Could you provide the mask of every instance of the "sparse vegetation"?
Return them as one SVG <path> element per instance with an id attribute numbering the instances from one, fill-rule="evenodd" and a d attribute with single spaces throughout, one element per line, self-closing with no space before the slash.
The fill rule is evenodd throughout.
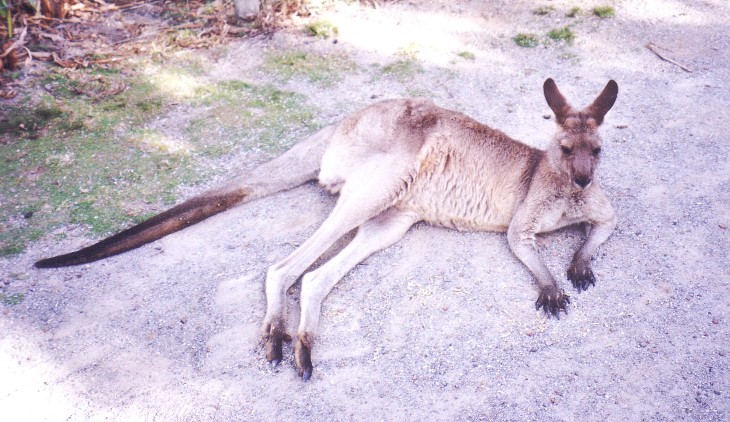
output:
<path id="1" fill-rule="evenodd" d="M 531 48 L 536 47 L 539 43 L 539 39 L 536 34 L 528 33 L 518 33 L 513 39 L 516 44 L 521 47 L 527 48 Z"/>
<path id="2" fill-rule="evenodd" d="M 466 60 L 473 61 L 477 58 L 476 57 L 474 53 L 467 51 L 461 51 L 457 53 L 457 57 L 458 56 Z"/>
<path id="3" fill-rule="evenodd" d="M 293 78 L 303 78 L 310 82 L 317 83 L 324 85 L 331 85 L 340 81 L 342 77 L 342 73 L 355 70 L 355 66 L 346 56 L 336 55 L 330 55 L 324 56 L 297 50 L 287 50 L 289 51 L 276 52 L 269 55 L 266 59 L 263 70 L 273 73 L 280 77 L 282 81 L 286 82 Z"/>
<path id="4" fill-rule="evenodd" d="M 306 26 L 306 29 L 309 34 L 316 37 L 325 38 L 336 37 L 339 33 L 338 27 L 331 22 L 327 20 L 318 20 L 313 22 L 312 22 Z"/>
<path id="5" fill-rule="evenodd" d="M 572 43 L 575 37 L 573 31 L 567 26 L 558 29 L 554 29 L 548 32 L 548 37 L 555 41 L 563 41 L 568 43 Z"/>
<path id="6" fill-rule="evenodd" d="M 200 87 L 196 92 L 196 99 L 193 104 L 205 106 L 206 112 L 198 117 L 191 119 L 187 131 L 192 143 L 204 146 L 205 150 L 204 154 L 213 157 L 218 157 L 229 153 L 238 147 L 253 148 L 274 152 L 280 152 L 290 146 L 293 139 L 286 140 L 286 132 L 305 129 L 311 125 L 312 112 L 303 106 L 305 99 L 302 95 L 278 89 L 272 85 L 259 86 L 240 81 L 231 80 Z"/>
<path id="7" fill-rule="evenodd" d="M 132 72 L 100 72 L 91 70 L 57 71 L 38 81 L 46 93 L 35 100 L 27 99 L 22 106 L 0 105 L 0 190 L 4 204 L 0 209 L 0 256 L 21 253 L 28 243 L 51 231 L 61 223 L 70 222 L 88 227 L 93 234 L 102 235 L 116 231 L 174 203 L 178 186 L 198 183 L 213 174 L 205 160 L 230 153 L 237 147 L 276 151 L 287 146 L 285 132 L 295 127 L 307 130 L 311 115 L 302 105 L 304 97 L 269 86 L 258 86 L 235 81 L 207 82 L 188 71 L 167 62 L 162 70 L 156 69 L 145 77 Z M 199 110 L 179 128 L 166 129 L 152 123 L 173 108 L 180 105 Z"/>
<path id="8" fill-rule="evenodd" d="M 24 301 L 25 295 L 21 293 L 17 293 L 9 295 L 6 295 L 0 292 L 0 301 L 3 305 L 12 306 L 16 305 Z"/>
<path id="9" fill-rule="evenodd" d="M 574 7 L 573 7 L 567 12 L 566 16 L 572 18 L 576 17 L 579 15 L 583 13 L 581 8 L 576 6 Z"/>
<path id="10" fill-rule="evenodd" d="M 402 49 L 396 53 L 397 59 L 387 64 L 380 69 L 380 75 L 397 79 L 398 81 L 404 82 L 414 77 L 418 74 L 423 72 L 423 67 L 417 56 L 417 50 L 415 46 L 410 46 L 410 47 Z"/>
<path id="11" fill-rule="evenodd" d="M 593 14 L 598 17 L 601 18 L 609 18 L 615 16 L 615 9 L 611 6 L 598 6 L 593 9 Z"/>
<path id="12" fill-rule="evenodd" d="M 533 10 L 533 14 L 541 16 L 547 15 L 554 11 L 556 9 L 552 6 L 542 6 Z"/>

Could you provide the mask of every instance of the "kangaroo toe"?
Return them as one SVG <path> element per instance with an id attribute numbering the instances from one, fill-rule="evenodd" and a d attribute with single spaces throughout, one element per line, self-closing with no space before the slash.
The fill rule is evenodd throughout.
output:
<path id="1" fill-rule="evenodd" d="M 574 262 L 568 267 L 567 276 L 573 285 L 579 292 L 587 290 L 590 285 L 595 285 L 595 277 L 589 265 L 578 262 Z"/>
<path id="2" fill-rule="evenodd" d="M 562 311 L 567 314 L 567 306 L 570 302 L 570 297 L 557 287 L 542 288 L 535 305 L 538 310 L 542 308 L 548 317 L 553 316 L 559 319 L 559 313 Z"/>
<path id="3" fill-rule="evenodd" d="M 266 331 L 264 338 L 264 344 L 267 360 L 272 367 L 277 367 L 281 362 L 283 358 L 283 342 L 288 336 L 284 333 L 282 329 L 272 324 Z"/>
<path id="4" fill-rule="evenodd" d="M 311 359 L 311 343 L 310 336 L 305 335 L 300 337 L 295 346 L 294 351 L 294 359 L 298 374 L 304 381 L 308 381 L 310 379 L 313 372 L 313 367 Z"/>

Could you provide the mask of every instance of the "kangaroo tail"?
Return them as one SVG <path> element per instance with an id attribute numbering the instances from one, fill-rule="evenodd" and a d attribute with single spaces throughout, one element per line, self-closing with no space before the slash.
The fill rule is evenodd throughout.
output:
<path id="1" fill-rule="evenodd" d="M 122 253 L 134 249 L 192 225 L 239 204 L 263 197 L 298 186 L 316 178 L 320 165 L 321 159 L 336 126 L 327 126 L 273 160 L 254 169 L 250 174 L 244 175 L 229 182 L 220 187 L 207 191 L 132 227 L 92 245 L 70 253 L 40 260 L 35 263 L 36 268 L 48 268 L 63 267 L 84 264 Z"/>

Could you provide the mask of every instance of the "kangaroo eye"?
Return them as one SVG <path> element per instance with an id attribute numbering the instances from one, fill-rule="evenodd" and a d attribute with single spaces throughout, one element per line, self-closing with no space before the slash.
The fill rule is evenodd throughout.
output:
<path id="1" fill-rule="evenodd" d="M 563 154 L 568 155 L 572 154 L 572 148 L 567 146 L 561 146 L 561 151 L 562 149 Z"/>
<path id="2" fill-rule="evenodd" d="M 593 149 L 593 155 L 597 156 L 598 155 L 599 155 L 601 151 L 601 147 L 597 147 Z"/>

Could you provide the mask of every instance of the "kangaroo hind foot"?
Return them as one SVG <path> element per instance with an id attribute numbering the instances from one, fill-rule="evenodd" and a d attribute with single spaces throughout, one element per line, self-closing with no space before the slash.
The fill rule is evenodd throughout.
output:
<path id="1" fill-rule="evenodd" d="M 358 264 L 374 253 L 390 246 L 402 238 L 412 225 L 420 219 L 417 214 L 392 207 L 384 211 L 361 225 L 354 239 L 341 251 L 337 255 L 317 269 L 306 274 L 302 277 L 301 306 L 301 316 L 298 331 L 298 339 L 294 349 L 294 360 L 299 376 L 306 380 L 311 377 L 313 370 L 311 355 L 312 347 L 315 339 L 314 333 L 318 325 L 323 300 L 335 286 L 342 277 Z"/>

